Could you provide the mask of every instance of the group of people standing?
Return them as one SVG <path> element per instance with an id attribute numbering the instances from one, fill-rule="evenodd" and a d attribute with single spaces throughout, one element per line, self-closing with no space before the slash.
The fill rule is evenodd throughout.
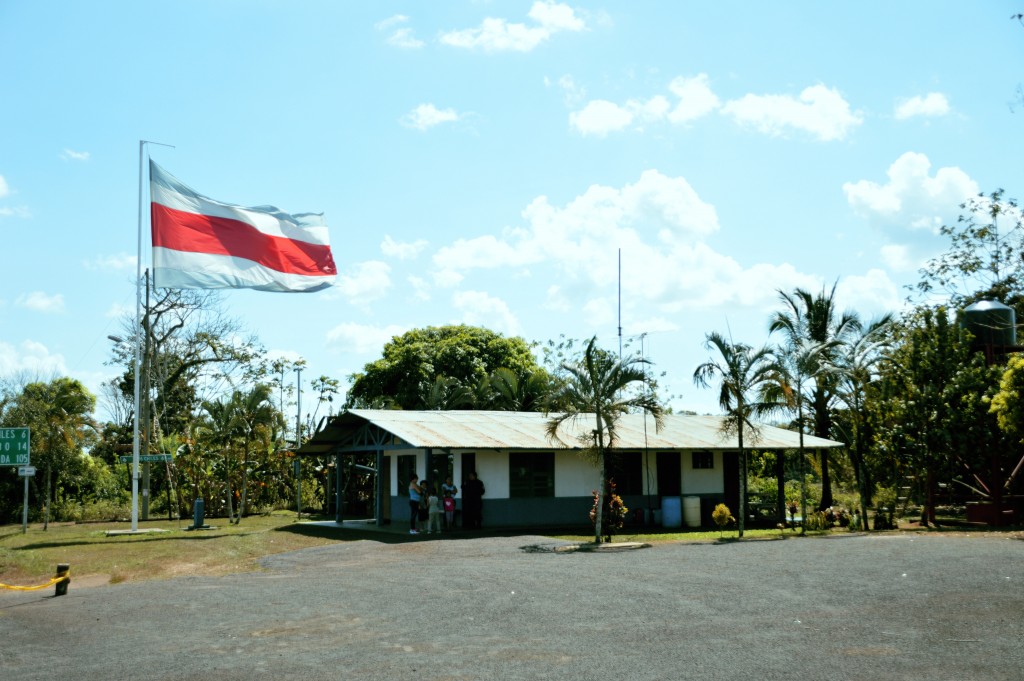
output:
<path id="1" fill-rule="evenodd" d="M 456 505 L 455 498 L 459 491 L 449 475 L 438 491 L 434 489 L 432 484 L 426 481 L 421 484 L 417 474 L 413 473 L 408 488 L 410 508 L 410 534 L 420 534 L 420 522 L 427 522 L 426 535 L 433 532 L 442 533 L 442 516 L 445 530 L 454 529 Z M 480 529 L 482 522 L 482 497 L 486 490 L 474 471 L 464 483 L 462 492 L 463 506 L 463 529 Z"/>

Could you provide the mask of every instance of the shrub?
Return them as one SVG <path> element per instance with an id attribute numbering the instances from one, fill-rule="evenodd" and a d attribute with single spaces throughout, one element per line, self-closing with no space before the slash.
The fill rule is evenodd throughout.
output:
<path id="1" fill-rule="evenodd" d="M 735 522 L 735 518 L 731 514 L 730 509 L 724 504 L 718 504 L 712 513 L 712 519 L 719 528 L 721 537 L 725 527 Z"/>

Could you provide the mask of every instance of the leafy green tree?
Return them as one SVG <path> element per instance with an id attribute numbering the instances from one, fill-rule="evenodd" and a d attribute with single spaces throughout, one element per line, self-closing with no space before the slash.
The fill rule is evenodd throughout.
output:
<path id="1" fill-rule="evenodd" d="M 540 411 L 544 409 L 550 398 L 555 384 L 552 376 L 542 367 L 525 374 L 519 374 L 506 367 L 499 367 L 490 376 L 488 381 L 489 397 L 486 404 L 487 408 L 502 411 Z"/>
<path id="2" fill-rule="evenodd" d="M 931 297 L 937 293 L 948 296 L 950 306 L 956 308 L 963 307 L 979 300 L 996 300 L 1016 308 L 1020 307 L 1024 278 L 1024 221 L 1016 200 L 1006 197 L 1004 190 L 1000 189 L 987 195 L 980 194 L 960 205 L 962 212 L 956 224 L 943 226 L 940 233 L 949 239 L 949 249 L 942 255 L 929 261 L 920 271 L 921 281 L 915 286 L 919 295 Z"/>
<path id="3" fill-rule="evenodd" d="M 446 390 L 454 389 L 454 382 L 471 391 L 498 368 L 505 367 L 519 374 L 531 373 L 537 366 L 530 345 L 520 337 L 506 337 L 485 328 L 461 325 L 415 329 L 393 338 L 384 346 L 382 358 L 366 364 L 362 371 L 351 376 L 352 383 L 345 406 L 389 405 L 404 409 L 425 409 L 438 376 L 446 379 L 443 384 Z"/>
<path id="4" fill-rule="evenodd" d="M 867 414 L 867 402 L 879 376 L 880 366 L 891 343 L 891 328 L 894 318 L 890 315 L 885 315 L 861 328 L 857 336 L 841 347 L 831 366 L 840 379 L 837 388 L 838 396 L 846 406 L 845 414 L 849 423 L 848 448 L 853 465 L 860 501 L 860 514 L 866 529 L 867 525 L 867 510 L 871 503 L 873 487 L 867 464 L 867 456 L 873 442 L 873 434 Z"/>
<path id="5" fill-rule="evenodd" d="M 693 375 L 694 384 L 707 388 L 717 381 L 719 385 L 719 403 L 726 415 L 723 424 L 724 432 L 737 434 L 740 464 L 739 479 L 739 510 L 738 527 L 739 537 L 743 536 L 745 527 L 747 484 L 747 454 L 745 446 L 745 434 L 749 432 L 756 443 L 758 429 L 754 419 L 768 415 L 780 408 L 780 404 L 773 396 L 780 383 L 780 368 L 772 350 L 767 346 L 756 349 L 744 344 L 731 342 L 717 332 L 711 332 L 706 335 L 705 348 L 717 352 L 718 359 L 710 359 L 698 366 Z"/>
<path id="6" fill-rule="evenodd" d="M 238 513 L 234 524 L 239 524 L 242 516 L 247 514 L 248 488 L 249 475 L 251 467 L 261 465 L 266 454 L 277 438 L 277 432 L 283 426 L 280 413 L 275 409 L 271 401 L 272 390 L 270 386 L 265 384 L 259 384 L 246 392 L 234 391 L 230 404 L 232 422 L 236 430 L 241 432 L 244 444 L 241 466 L 242 479 Z M 252 449 L 254 441 L 264 456 L 254 462 Z"/>
<path id="7" fill-rule="evenodd" d="M 972 359 L 969 343 L 955 324 L 951 322 L 946 307 L 921 308 L 905 318 L 897 327 L 896 342 L 885 363 L 878 406 L 879 410 L 878 433 L 880 444 L 892 456 L 893 483 L 895 487 L 908 486 L 908 475 L 922 480 L 925 499 L 925 520 L 935 522 L 935 490 L 940 479 L 952 479 L 958 467 L 954 446 L 955 424 L 966 419 L 956 417 L 964 396 L 959 375 L 963 369 L 981 356 Z"/>
<path id="8" fill-rule="evenodd" d="M 814 435 L 823 438 L 832 438 L 832 414 L 836 404 L 838 379 L 834 373 L 822 369 L 833 362 L 840 348 L 854 337 L 862 325 L 858 317 L 854 312 L 838 313 L 834 302 L 836 285 L 831 290 L 813 294 L 800 288 L 789 294 L 779 291 L 783 309 L 772 316 L 770 326 L 771 332 L 782 331 L 786 337 L 787 347 L 798 353 L 816 348 L 803 376 L 810 380 L 810 403 L 813 415 Z M 833 505 L 833 499 L 828 450 L 820 450 L 819 455 L 822 483 L 822 492 L 819 510 L 823 510 Z"/>
<path id="9" fill-rule="evenodd" d="M 589 339 L 578 360 L 562 362 L 561 368 L 565 376 L 553 400 L 565 409 L 559 413 L 548 412 L 547 434 L 554 442 L 558 437 L 558 429 L 565 422 L 592 421 L 594 428 L 579 438 L 585 447 L 585 453 L 593 456 L 598 463 L 601 496 L 605 501 L 596 505 L 595 516 L 595 543 L 600 543 L 605 532 L 603 521 L 612 494 L 606 472 L 609 458 L 616 439 L 616 427 L 622 415 L 634 411 L 644 411 L 654 416 L 656 428 L 661 429 L 663 409 L 652 392 L 646 389 L 646 366 L 650 362 L 635 355 L 621 360 L 598 347 L 596 336 Z"/>
<path id="10" fill-rule="evenodd" d="M 43 470 L 45 481 L 44 529 L 48 529 L 54 487 L 62 476 L 71 476 L 82 463 L 83 450 L 96 440 L 96 428 L 92 416 L 96 398 L 77 380 L 61 376 L 48 382 L 35 382 L 27 384 L 4 413 L 4 421 L 11 426 L 26 426 L 30 428 L 32 464 Z"/>
<path id="11" fill-rule="evenodd" d="M 232 482 L 232 472 L 236 465 L 234 457 L 236 448 L 237 424 L 235 420 L 231 401 L 226 398 L 216 400 L 207 400 L 202 403 L 202 408 L 206 416 L 200 428 L 200 434 L 210 443 L 211 447 L 220 451 L 219 463 L 223 470 L 226 509 L 229 522 L 234 523 L 234 506 L 233 502 L 234 488 Z"/>

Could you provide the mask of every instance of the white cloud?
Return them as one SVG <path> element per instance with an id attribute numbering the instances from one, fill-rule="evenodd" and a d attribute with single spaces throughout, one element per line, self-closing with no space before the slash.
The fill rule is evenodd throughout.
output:
<path id="1" fill-rule="evenodd" d="M 501 18 L 485 18 L 479 27 L 445 32 L 440 37 L 440 42 L 450 46 L 473 50 L 477 49 L 487 52 L 512 51 L 529 52 L 558 32 L 568 31 L 577 32 L 586 29 L 585 23 L 570 6 L 549 1 L 534 2 L 527 16 L 536 24 L 513 23 Z"/>
<path id="2" fill-rule="evenodd" d="M 394 31 L 388 38 L 386 42 L 390 45 L 403 49 L 417 49 L 422 48 L 425 44 L 423 41 L 416 38 L 411 28 L 403 27 Z"/>
<path id="3" fill-rule="evenodd" d="M 37 341 L 27 340 L 21 343 L 19 348 L 0 340 L 0 376 L 9 376 L 16 375 L 22 372 L 31 377 L 46 377 L 54 375 L 69 375 L 63 355 L 57 354 L 51 354 L 47 347 Z"/>
<path id="4" fill-rule="evenodd" d="M 411 243 L 407 242 L 395 242 L 389 235 L 385 235 L 380 247 L 382 252 L 388 256 L 403 260 L 415 259 L 422 251 L 427 246 L 428 242 L 422 239 Z"/>
<path id="5" fill-rule="evenodd" d="M 632 123 L 634 116 L 629 110 L 607 100 L 592 100 L 582 110 L 570 113 L 569 120 L 570 127 L 584 135 L 593 135 L 604 137 L 610 132 L 618 131 L 627 127 Z"/>
<path id="6" fill-rule="evenodd" d="M 376 23 L 375 28 L 379 31 L 385 31 L 394 28 L 394 30 L 385 41 L 390 45 L 403 49 L 417 49 L 422 47 L 426 44 L 414 36 L 413 29 L 406 26 L 401 26 L 409 21 L 409 16 L 398 14 Z"/>
<path id="7" fill-rule="evenodd" d="M 932 92 L 923 97 L 917 96 L 900 101 L 896 107 L 894 115 L 897 120 L 904 120 L 916 116 L 942 116 L 948 114 L 950 109 L 947 97 L 941 93 Z"/>
<path id="8" fill-rule="evenodd" d="M 702 73 L 693 78 L 677 77 L 669 85 L 669 89 L 679 100 L 675 107 L 671 112 L 668 117 L 671 122 L 677 124 L 683 124 L 704 116 L 712 112 L 720 106 L 720 100 L 710 88 L 708 75 Z"/>
<path id="9" fill-rule="evenodd" d="M 889 168 L 887 172 L 889 180 L 885 185 L 866 180 L 843 184 L 843 190 L 851 207 L 859 214 L 888 223 L 935 231 L 942 225 L 956 219 L 959 204 L 969 197 L 978 194 L 978 184 L 958 167 L 947 167 L 938 169 L 933 176 L 929 175 L 931 164 L 927 156 L 913 152 L 905 152 Z"/>
<path id="10" fill-rule="evenodd" d="M 520 326 L 517 319 L 503 300 L 478 291 L 455 292 L 452 299 L 453 305 L 462 312 L 461 322 L 470 325 L 477 325 L 487 327 L 509 335 L 518 335 L 520 331 Z"/>
<path id="11" fill-rule="evenodd" d="M 421 104 L 404 116 L 400 121 L 404 126 L 424 131 L 430 128 L 443 123 L 458 121 L 460 116 L 455 110 L 450 108 L 441 110 L 436 108 L 431 102 L 426 104 Z"/>
<path id="12" fill-rule="evenodd" d="M 665 95 L 657 94 L 648 99 L 631 99 L 621 105 L 607 100 L 599 99 L 588 102 L 582 109 L 569 113 L 569 123 L 571 128 L 584 135 L 604 136 L 627 128 L 635 123 L 667 121 L 680 126 L 710 113 L 720 106 L 719 98 L 711 91 L 706 73 L 692 78 L 678 77 L 669 82 L 668 90 L 678 99 L 674 107 Z"/>
<path id="13" fill-rule="evenodd" d="M 549 0 L 535 2 L 527 15 L 552 33 L 560 31 L 570 31 L 577 32 L 586 29 L 585 21 L 576 16 L 572 8 L 564 4 L 559 4 Z"/>
<path id="14" fill-rule="evenodd" d="M 596 257 L 598 262 L 615 253 L 615 243 L 624 247 L 641 242 L 636 230 L 645 230 L 656 235 L 662 243 L 656 250 L 663 250 L 718 230 L 718 218 L 714 207 L 702 201 L 685 179 L 668 177 L 653 169 L 643 173 L 637 182 L 618 189 L 595 184 L 563 208 L 552 206 L 545 196 L 538 197 L 522 212 L 529 228 L 507 230 L 501 237 L 489 235 L 459 240 L 435 252 L 434 263 L 441 271 L 460 272 L 478 268 L 519 267 L 548 260 L 556 260 L 569 270 L 587 272 Z"/>
<path id="15" fill-rule="evenodd" d="M 2 175 L 0 175 L 0 198 L 3 198 L 9 194 L 9 188 L 6 181 Z"/>
<path id="16" fill-rule="evenodd" d="M 352 323 L 341 323 L 327 332 L 327 344 L 330 349 L 341 352 L 348 352 L 358 354 L 370 354 L 380 352 L 384 345 L 394 337 L 404 333 L 409 329 L 396 325 L 381 327 Z"/>
<path id="17" fill-rule="evenodd" d="M 350 272 L 339 275 L 338 282 L 334 288 L 338 290 L 354 304 L 368 303 L 381 298 L 386 294 L 391 285 L 390 276 L 390 266 L 383 262 L 377 261 L 367 261 L 354 265 Z"/>
<path id="18" fill-rule="evenodd" d="M 904 297 L 901 288 L 889 278 L 888 274 L 879 269 L 872 269 L 863 275 L 849 276 L 840 281 L 836 291 L 836 300 L 842 309 L 856 310 L 860 314 L 863 321 L 868 322 L 871 318 L 902 309 L 905 305 Z"/>
<path id="19" fill-rule="evenodd" d="M 136 255 L 125 253 L 121 253 L 113 255 L 102 255 L 87 261 L 83 261 L 83 265 L 86 269 L 102 271 L 128 271 L 135 270 L 137 259 Z"/>
<path id="20" fill-rule="evenodd" d="M 28 294 L 24 294 L 18 297 L 15 304 L 38 312 L 51 313 L 59 313 L 64 311 L 64 300 L 62 294 L 47 295 L 46 293 L 36 291 Z"/>
<path id="21" fill-rule="evenodd" d="M 90 152 L 80 152 L 65 148 L 59 157 L 64 160 L 79 161 L 88 161 L 90 158 Z"/>
<path id="22" fill-rule="evenodd" d="M 730 101 L 721 108 L 722 113 L 731 117 L 739 125 L 751 127 L 763 133 L 775 136 L 783 135 L 787 130 L 792 129 L 810 133 L 822 141 L 843 140 L 850 130 L 863 122 L 863 114 L 851 111 L 849 103 L 835 90 L 820 84 L 803 89 L 798 99 L 788 95 L 758 95 L 748 94 L 741 98 Z"/>
<path id="23" fill-rule="evenodd" d="M 403 24 L 409 21 L 408 15 L 396 14 L 375 24 L 375 28 L 378 30 L 386 30 L 400 24 Z"/>

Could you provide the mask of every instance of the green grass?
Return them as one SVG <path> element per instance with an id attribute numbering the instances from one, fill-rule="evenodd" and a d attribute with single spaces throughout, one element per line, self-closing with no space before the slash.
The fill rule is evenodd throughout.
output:
<path id="1" fill-rule="evenodd" d="M 41 524 L 32 524 L 24 535 L 20 525 L 0 526 L 0 583 L 22 585 L 42 584 L 52 576 L 58 563 L 70 563 L 72 580 L 85 577 L 96 583 L 113 583 L 165 578 L 188 574 L 217 575 L 256 569 L 258 559 L 266 555 L 363 537 L 336 529 L 295 524 L 295 513 L 281 513 L 264 516 L 251 516 L 243 519 L 240 525 L 231 525 L 224 519 L 211 519 L 206 521 L 216 529 L 189 531 L 187 521 L 147 521 L 139 524 L 139 529 L 159 529 L 165 532 L 120 536 L 106 536 L 107 530 L 129 530 L 127 523 L 97 523 L 93 524 L 53 523 L 44 532 Z"/>

